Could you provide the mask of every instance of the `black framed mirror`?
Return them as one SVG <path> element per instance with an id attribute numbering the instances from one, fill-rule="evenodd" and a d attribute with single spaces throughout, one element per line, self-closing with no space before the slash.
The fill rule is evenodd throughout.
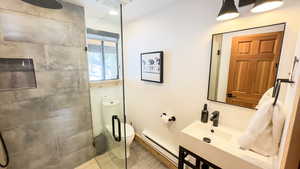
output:
<path id="1" fill-rule="evenodd" d="M 272 89 L 276 81 L 281 54 L 282 47 L 286 23 L 281 23 L 277 24 L 234 31 L 215 34 L 212 35 L 210 70 L 207 100 L 254 109 L 259 102 L 263 95 L 267 95 L 272 93 Z"/>

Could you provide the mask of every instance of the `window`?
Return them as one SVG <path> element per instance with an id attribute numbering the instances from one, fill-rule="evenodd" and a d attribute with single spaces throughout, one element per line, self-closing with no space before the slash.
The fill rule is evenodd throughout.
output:
<path id="1" fill-rule="evenodd" d="M 118 45 L 119 35 L 117 34 L 106 32 L 99 31 L 95 31 L 91 32 L 92 31 L 88 29 L 88 38 L 87 42 L 88 46 L 88 53 L 89 75 L 89 80 L 92 81 L 97 81 L 110 80 L 119 79 L 118 60 Z"/>

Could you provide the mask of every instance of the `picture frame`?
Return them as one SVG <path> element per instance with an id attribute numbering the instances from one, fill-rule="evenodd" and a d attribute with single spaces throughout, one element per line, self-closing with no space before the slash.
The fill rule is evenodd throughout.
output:
<path id="1" fill-rule="evenodd" d="M 163 51 L 155 51 L 153 52 L 141 53 L 141 80 L 144 81 L 152 82 L 157 83 L 163 83 L 163 59 L 164 55 Z"/>

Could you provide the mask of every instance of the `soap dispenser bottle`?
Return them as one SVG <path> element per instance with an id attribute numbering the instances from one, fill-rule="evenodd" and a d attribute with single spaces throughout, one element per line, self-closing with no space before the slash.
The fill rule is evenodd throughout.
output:
<path id="1" fill-rule="evenodd" d="M 205 104 L 201 114 L 201 122 L 206 123 L 208 122 L 208 119 L 209 113 L 207 109 L 207 104 Z"/>

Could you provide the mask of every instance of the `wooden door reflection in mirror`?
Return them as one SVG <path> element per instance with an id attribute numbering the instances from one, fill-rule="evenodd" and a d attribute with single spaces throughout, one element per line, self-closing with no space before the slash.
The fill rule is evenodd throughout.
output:
<path id="1" fill-rule="evenodd" d="M 241 106 L 252 108 L 255 108 L 263 94 L 270 88 L 274 85 L 277 71 L 276 67 L 279 63 L 280 50 L 282 45 L 282 41 L 283 31 L 280 32 L 266 33 L 251 35 L 241 36 L 233 38 L 232 48 L 232 52 L 230 60 L 229 74 L 228 83 L 226 103 Z"/>
<path id="2" fill-rule="evenodd" d="M 285 28 L 285 24 L 277 24 L 275 25 L 256 28 L 213 35 L 212 52 L 211 56 L 210 79 L 209 83 L 208 100 L 215 101 L 250 108 L 255 108 L 259 101 L 266 91 L 274 86 L 277 74 L 281 51 L 284 32 Z"/>

